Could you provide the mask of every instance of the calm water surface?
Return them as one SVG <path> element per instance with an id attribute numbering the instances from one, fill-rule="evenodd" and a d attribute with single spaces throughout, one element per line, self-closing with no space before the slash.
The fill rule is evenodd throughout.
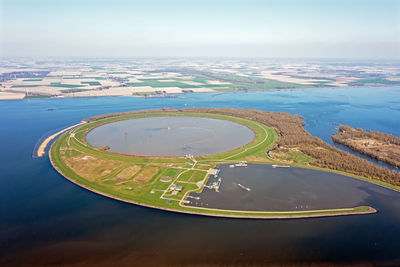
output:
<path id="1" fill-rule="evenodd" d="M 255 135 L 253 131 L 243 125 L 224 120 L 194 117 L 152 117 L 150 118 L 141 118 L 119 121 L 103 125 L 94 129 L 88 133 L 87 138 L 88 143 L 95 147 L 99 147 L 110 146 L 109 151 L 133 155 L 156 156 L 183 156 L 187 154 L 198 156 L 223 152 L 235 149 L 251 142 Z"/>
<path id="2" fill-rule="evenodd" d="M 218 177 L 211 177 L 206 185 L 211 185 L 221 177 L 221 184 L 218 193 L 215 189 L 205 188 L 202 193 L 192 193 L 192 197 L 198 197 L 201 199 L 190 198 L 191 203 L 188 205 L 214 208 L 240 210 L 265 211 L 285 211 L 347 208 L 366 205 L 372 205 L 369 201 L 370 191 L 378 188 L 374 185 L 363 181 L 338 174 L 303 168 L 294 167 L 286 168 L 275 168 L 271 165 L 259 164 L 248 164 L 248 167 L 238 167 L 232 168 L 227 165 L 223 165 L 219 166 L 221 171 Z M 381 188 L 380 191 L 386 191 L 386 189 Z"/>
<path id="3" fill-rule="evenodd" d="M 64 99 L 0 102 L 0 117 L 2 148 L 0 170 L 0 266 L 58 264 L 108 266 L 112 264 L 125 265 L 188 264 L 192 263 L 205 264 L 326 263 L 339 265 L 371 262 L 380 265 L 400 265 L 400 193 L 374 186 L 365 187 L 363 199 L 379 210 L 378 214 L 327 218 L 290 220 L 247 220 L 211 218 L 177 214 L 144 208 L 115 201 L 89 192 L 70 183 L 53 170 L 47 158 L 32 159 L 31 155 L 36 142 L 47 131 L 74 124 L 87 117 L 107 113 L 152 108 L 175 107 L 223 107 L 246 108 L 297 113 L 304 117 L 307 131 L 331 143 L 330 135 L 335 131 L 332 121 L 359 127 L 387 132 L 400 136 L 400 87 L 360 87 L 356 88 L 216 94 L 189 94 L 182 98 L 160 99 L 143 99 L 127 97 Z M 56 108 L 56 111 L 46 111 L 48 107 Z"/>

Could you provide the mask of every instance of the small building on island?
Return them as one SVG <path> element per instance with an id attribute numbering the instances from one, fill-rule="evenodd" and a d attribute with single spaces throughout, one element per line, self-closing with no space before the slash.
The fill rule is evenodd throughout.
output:
<path id="1" fill-rule="evenodd" d="M 170 187 L 170 190 L 174 191 L 178 191 L 179 192 L 183 190 L 183 187 L 182 186 L 178 186 L 174 184 L 173 183 Z"/>

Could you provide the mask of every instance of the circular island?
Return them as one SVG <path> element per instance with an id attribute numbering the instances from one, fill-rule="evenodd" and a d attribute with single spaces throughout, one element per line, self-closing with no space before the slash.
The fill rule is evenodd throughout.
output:
<path id="1" fill-rule="evenodd" d="M 282 195 L 281 201 L 274 193 L 276 206 L 252 204 L 253 196 L 258 199 L 255 203 L 268 201 L 268 196 L 260 196 L 260 190 L 252 191 L 257 193 L 250 194 L 251 188 L 246 182 L 252 181 L 251 176 L 246 181 L 245 176 L 241 176 L 241 180 L 235 180 L 235 196 L 247 201 L 246 205 L 234 205 L 235 201 L 228 201 L 222 205 L 218 204 L 218 196 L 224 195 L 226 199 L 231 199 L 229 180 L 224 178 L 226 173 L 258 165 L 249 163 L 268 164 L 274 171 L 263 170 L 263 177 L 254 182 L 259 188 L 258 183 L 263 183 L 262 179 L 268 179 L 269 173 L 286 172 L 290 167 L 270 158 L 266 152 L 273 148 L 278 136 L 273 128 L 254 120 L 220 114 L 180 111 L 154 111 L 150 110 L 106 115 L 86 120 L 75 128 L 61 131 L 62 135 L 53 143 L 49 153 L 51 162 L 55 169 L 67 179 L 82 187 L 99 194 L 115 199 L 143 206 L 177 212 L 202 215 L 223 217 L 267 219 L 272 218 L 300 218 L 375 213 L 375 209 L 365 205 L 354 205 L 362 202 L 363 196 L 347 202 L 340 202 L 338 207 L 334 205 L 329 207 L 301 205 L 292 200 L 293 206 L 289 205 L 290 192 Z M 208 206 L 207 199 L 202 197 L 204 191 L 215 207 Z M 308 197 L 325 197 L 309 190 Z M 306 183 L 312 181 L 305 179 L 296 183 Z M 269 186 L 274 186 L 271 179 Z M 286 206 L 279 205 L 282 201 Z"/>

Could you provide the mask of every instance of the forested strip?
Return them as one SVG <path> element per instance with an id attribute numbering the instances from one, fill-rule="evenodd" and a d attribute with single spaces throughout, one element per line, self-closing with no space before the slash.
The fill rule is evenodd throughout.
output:
<path id="1" fill-rule="evenodd" d="M 393 135 L 376 131 L 370 131 L 359 128 L 355 129 L 349 126 L 341 125 L 338 133 L 333 135 L 332 138 L 334 142 L 342 144 L 357 152 L 367 155 L 378 160 L 383 161 L 391 165 L 395 166 L 400 167 L 400 138 Z"/>

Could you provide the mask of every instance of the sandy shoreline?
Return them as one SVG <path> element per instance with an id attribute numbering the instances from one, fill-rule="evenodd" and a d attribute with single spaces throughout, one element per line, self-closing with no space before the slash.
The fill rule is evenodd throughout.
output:
<path id="1" fill-rule="evenodd" d="M 50 136 L 43 141 L 40 145 L 37 151 L 36 155 L 37 157 L 41 157 L 45 154 L 45 150 L 50 141 L 51 141 L 56 137 L 61 134 L 73 128 L 81 125 L 86 123 L 87 122 L 83 121 L 82 122 L 69 127 L 62 130 Z"/>

